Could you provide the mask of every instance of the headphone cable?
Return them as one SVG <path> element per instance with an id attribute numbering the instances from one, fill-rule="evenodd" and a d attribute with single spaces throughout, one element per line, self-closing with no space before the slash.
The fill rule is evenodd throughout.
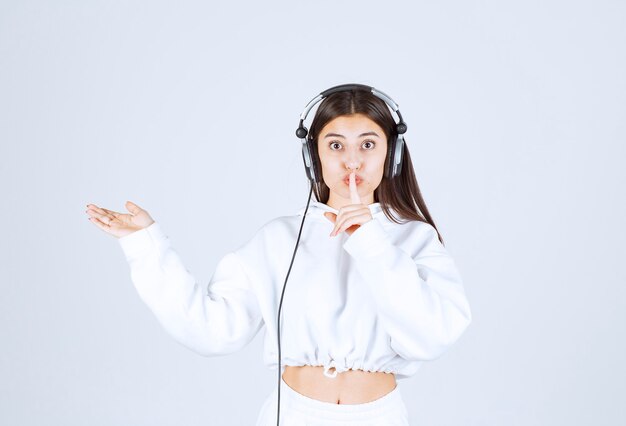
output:
<path id="1" fill-rule="evenodd" d="M 298 247 L 304 223 L 311 199 L 311 195 L 313 191 L 313 183 L 310 181 L 310 190 L 306 207 L 302 220 L 299 231 L 295 247 L 285 281 L 283 287 L 279 304 L 277 325 L 278 347 L 278 388 L 277 411 L 277 426 L 280 426 L 280 392 L 282 376 L 281 361 L 280 324 L 281 326 L 280 318 L 283 299 L 287 282 Z"/>

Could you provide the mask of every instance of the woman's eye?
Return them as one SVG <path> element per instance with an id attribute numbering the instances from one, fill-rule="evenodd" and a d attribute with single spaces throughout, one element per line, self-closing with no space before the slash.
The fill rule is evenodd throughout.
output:
<path id="1" fill-rule="evenodd" d="M 375 147 L 375 143 L 374 141 L 366 140 L 368 141 L 364 141 L 362 146 L 367 146 L 366 149 L 368 150 L 373 149 L 374 145 Z M 337 146 L 341 147 L 341 143 L 337 141 L 334 141 L 330 143 L 329 146 L 331 149 L 332 150 L 337 150 L 333 147 Z M 341 148 L 336 148 L 339 149 Z"/>

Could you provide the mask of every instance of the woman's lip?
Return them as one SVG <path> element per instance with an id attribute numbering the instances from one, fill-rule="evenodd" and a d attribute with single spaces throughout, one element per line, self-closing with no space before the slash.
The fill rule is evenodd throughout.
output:
<path id="1" fill-rule="evenodd" d="M 355 177 L 355 183 L 358 184 L 362 182 L 362 179 L 358 177 Z M 345 178 L 344 180 L 344 184 L 345 183 L 349 185 L 349 180 L 350 182 L 349 178 Z"/>

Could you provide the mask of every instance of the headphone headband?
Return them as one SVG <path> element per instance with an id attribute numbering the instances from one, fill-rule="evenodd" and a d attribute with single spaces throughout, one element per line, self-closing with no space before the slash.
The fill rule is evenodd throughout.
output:
<path id="1" fill-rule="evenodd" d="M 308 133 L 308 129 L 302 125 L 310 110 L 319 102 L 333 93 L 344 91 L 359 90 L 363 90 L 371 92 L 372 94 L 381 99 L 395 112 L 399 119 L 397 126 L 398 134 L 403 134 L 406 132 L 407 128 L 400 113 L 398 104 L 389 96 L 374 87 L 362 84 L 341 84 L 325 90 L 308 102 L 300 116 L 300 122 L 295 134 L 300 138 L 304 138 Z M 303 132 L 299 129 L 303 129 L 306 133 Z"/>

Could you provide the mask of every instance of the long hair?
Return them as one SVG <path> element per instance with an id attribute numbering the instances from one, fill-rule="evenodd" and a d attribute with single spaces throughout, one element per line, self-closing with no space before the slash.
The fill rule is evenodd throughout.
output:
<path id="1" fill-rule="evenodd" d="M 321 131 L 327 123 L 339 116 L 358 114 L 363 114 L 379 125 L 383 130 L 387 139 L 387 150 L 391 149 L 391 141 L 397 136 L 396 123 L 386 103 L 369 91 L 360 89 L 355 89 L 348 91 L 336 92 L 326 97 L 320 104 L 312 121 L 308 136 L 313 142 L 313 159 L 320 174 L 322 169 L 318 148 L 318 138 Z M 404 223 L 411 220 L 426 222 L 433 226 L 437 232 L 440 243 L 445 244 L 426 206 L 417 182 L 408 148 L 405 141 L 403 152 L 402 167 L 399 175 L 390 179 L 383 175 L 382 181 L 374 192 L 374 202 L 380 202 L 384 214 L 392 221 L 396 223 Z M 314 184 L 313 191 L 318 202 L 327 203 L 331 192 L 322 178 L 321 182 Z M 387 170 L 389 159 L 389 154 L 385 162 L 385 170 Z M 394 210 L 400 217 L 394 217 Z"/>

